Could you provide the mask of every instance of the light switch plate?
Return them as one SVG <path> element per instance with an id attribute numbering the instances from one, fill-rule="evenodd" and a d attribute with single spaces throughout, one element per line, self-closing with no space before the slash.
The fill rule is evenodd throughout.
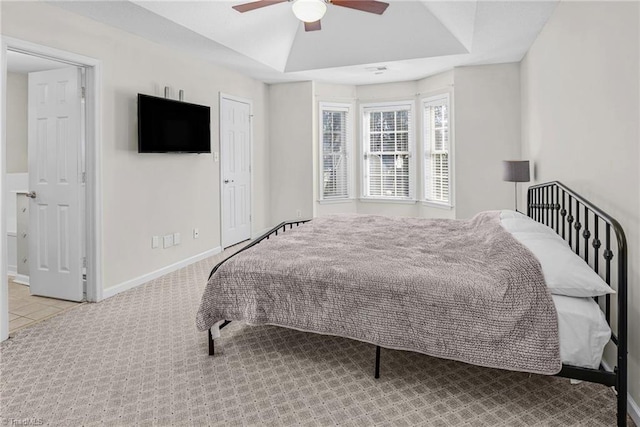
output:
<path id="1" fill-rule="evenodd" d="M 171 235 L 165 235 L 163 238 L 163 247 L 166 248 L 173 246 L 173 234 L 169 234 Z"/>
<path id="2" fill-rule="evenodd" d="M 214 152 L 214 161 L 217 162 L 219 161 L 219 154 L 218 152 Z"/>
<path id="3" fill-rule="evenodd" d="M 159 246 L 159 236 L 152 236 L 152 249 L 158 248 Z"/>
<path id="4" fill-rule="evenodd" d="M 181 236 L 179 232 L 173 234 L 173 245 L 179 245 L 181 242 Z"/>
<path id="5" fill-rule="evenodd" d="M 198 239 L 199 237 L 199 230 L 198 228 L 194 228 L 193 231 L 193 237 L 194 239 Z"/>

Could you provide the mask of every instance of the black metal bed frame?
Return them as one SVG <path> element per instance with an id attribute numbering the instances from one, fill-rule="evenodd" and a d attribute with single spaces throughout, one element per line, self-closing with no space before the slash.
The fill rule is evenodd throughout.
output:
<path id="1" fill-rule="evenodd" d="M 536 221 L 547 225 L 568 242 L 569 246 L 597 273 L 604 276 L 604 280 L 617 291 L 617 334 L 612 331 L 611 342 L 617 346 L 617 365 L 610 372 L 601 364 L 599 369 L 582 368 L 563 364 L 562 369 L 557 375 L 563 377 L 603 384 L 615 388 L 617 395 L 617 426 L 626 426 L 627 408 L 627 327 L 627 245 L 624 231 L 618 222 L 593 204 L 558 181 L 531 186 L 528 190 L 527 199 L 527 215 Z M 604 310 L 606 321 L 611 326 L 612 303 L 609 293 L 604 297 L 594 298 Z M 617 276 L 612 282 L 612 261 L 615 257 L 617 261 Z M 604 262 L 604 272 L 601 273 L 600 248 Z M 615 236 L 615 245 L 612 241 L 612 229 Z M 589 246 L 594 249 L 591 257 Z M 604 237 L 601 235 L 604 225 Z"/>
<path id="2" fill-rule="evenodd" d="M 610 372 L 601 364 L 599 369 L 590 369 L 563 364 L 558 376 L 592 382 L 614 387 L 617 393 L 617 426 L 626 426 L 627 406 L 627 249 L 624 231 L 617 221 L 587 200 L 558 181 L 530 186 L 527 197 L 527 215 L 533 219 L 550 227 L 569 243 L 570 247 L 592 267 L 600 275 L 599 252 L 603 245 L 600 233 L 604 225 L 604 248 L 602 254 L 604 261 L 604 280 L 617 291 L 617 334 L 613 333 L 611 340 L 617 347 L 617 366 Z M 311 220 L 301 220 L 281 223 L 214 267 L 209 277 L 228 259 L 271 237 Z M 599 297 L 594 298 L 604 309 L 607 322 L 611 325 L 611 298 L 607 294 L 603 299 Z M 376 345 L 374 377 L 379 379 L 381 347 Z M 614 285 L 611 279 L 611 260 L 617 257 L 617 279 Z M 210 329 L 208 335 L 209 355 L 213 356 L 215 352 L 214 342 Z M 611 230 L 615 234 L 616 246 L 612 245 Z M 222 329 L 232 321 L 226 320 L 218 327 Z M 589 243 L 593 248 L 593 255 L 590 256 Z"/>
<path id="3" fill-rule="evenodd" d="M 277 236 L 279 232 L 286 233 L 287 227 L 291 230 L 295 224 L 296 227 L 307 222 L 311 219 L 302 220 L 282 222 L 257 238 L 253 241 L 235 253 L 215 265 L 208 278 L 210 279 L 211 277 L 219 268 L 223 264 L 229 259 L 246 250 L 258 244 L 264 240 L 268 240 L 272 235 Z M 208 331 L 208 340 L 209 356 L 214 356 L 215 352 L 214 342 L 210 328 Z M 232 321 L 226 320 L 220 324 L 219 328 L 220 330 L 227 326 Z"/>

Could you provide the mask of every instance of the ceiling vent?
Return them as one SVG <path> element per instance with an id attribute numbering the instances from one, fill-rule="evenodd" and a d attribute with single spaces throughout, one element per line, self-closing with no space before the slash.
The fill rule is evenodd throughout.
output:
<path id="1" fill-rule="evenodd" d="M 374 74 L 383 74 L 386 70 L 387 72 L 387 67 L 385 66 L 375 66 L 373 67 L 366 67 L 365 70 Z"/>

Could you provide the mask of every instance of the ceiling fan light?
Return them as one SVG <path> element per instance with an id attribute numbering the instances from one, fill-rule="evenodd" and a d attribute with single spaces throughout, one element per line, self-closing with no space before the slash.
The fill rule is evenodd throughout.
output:
<path id="1" fill-rule="evenodd" d="M 298 19 L 304 22 L 315 22 L 319 20 L 323 17 L 326 12 L 327 8 L 326 4 L 324 0 L 295 0 L 292 6 L 293 12 Z"/>

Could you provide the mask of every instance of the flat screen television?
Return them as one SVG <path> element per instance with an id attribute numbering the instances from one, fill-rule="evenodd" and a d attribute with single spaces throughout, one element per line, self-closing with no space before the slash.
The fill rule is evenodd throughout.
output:
<path id="1" fill-rule="evenodd" d="M 210 107 L 163 98 L 146 95 L 138 94 L 138 153 L 211 153 L 210 116 Z"/>

